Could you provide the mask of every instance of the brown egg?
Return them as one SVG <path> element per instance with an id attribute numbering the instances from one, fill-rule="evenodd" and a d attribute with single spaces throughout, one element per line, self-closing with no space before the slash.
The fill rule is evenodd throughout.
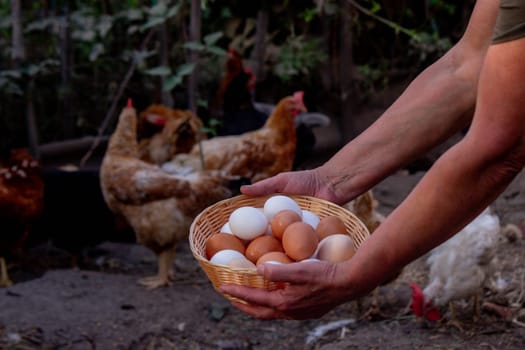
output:
<path id="1" fill-rule="evenodd" d="M 326 216 L 320 220 L 315 231 L 320 241 L 326 237 L 333 234 L 347 234 L 345 223 L 339 217 L 335 216 Z"/>
<path id="2" fill-rule="evenodd" d="M 294 261 L 283 252 L 270 252 L 263 255 L 257 260 L 256 265 L 257 266 L 263 263 L 270 262 L 275 262 L 284 264 L 288 264 L 293 262 Z"/>
<path id="3" fill-rule="evenodd" d="M 276 238 L 272 236 L 268 235 L 264 235 L 256 238 L 250 242 L 246 248 L 245 255 L 247 259 L 255 263 L 263 255 L 269 252 L 275 251 L 284 252 L 280 241 Z"/>
<path id="4" fill-rule="evenodd" d="M 317 259 L 336 263 L 341 262 L 352 258 L 355 253 L 354 243 L 352 238 L 345 234 L 334 234 L 328 236 L 321 241 L 318 248 L 317 255 Z"/>
<path id="5" fill-rule="evenodd" d="M 272 217 L 270 224 L 273 235 L 279 239 L 282 239 L 282 236 L 286 228 L 292 223 L 301 221 L 301 217 L 297 212 L 290 210 L 281 210 Z"/>
<path id="6" fill-rule="evenodd" d="M 223 233 L 218 233 L 212 235 L 206 242 L 206 257 L 209 259 L 217 252 L 221 250 L 230 249 L 238 251 L 243 254 L 245 253 L 245 248 L 243 242 L 237 237 L 231 234 Z"/>
<path id="7" fill-rule="evenodd" d="M 318 238 L 312 226 L 303 222 L 294 222 L 287 227 L 283 234 L 282 243 L 285 253 L 291 258 L 297 261 L 312 257 L 317 248 L 318 242 Z"/>

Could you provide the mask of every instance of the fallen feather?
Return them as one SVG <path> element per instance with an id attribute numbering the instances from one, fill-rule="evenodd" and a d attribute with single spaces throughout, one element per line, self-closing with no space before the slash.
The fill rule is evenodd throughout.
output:
<path id="1" fill-rule="evenodd" d="M 345 319 L 343 320 L 336 321 L 321 325 L 315 328 L 307 334 L 306 341 L 305 341 L 307 345 L 313 344 L 320 338 L 329 332 L 346 326 L 354 323 L 357 321 L 354 319 Z"/>

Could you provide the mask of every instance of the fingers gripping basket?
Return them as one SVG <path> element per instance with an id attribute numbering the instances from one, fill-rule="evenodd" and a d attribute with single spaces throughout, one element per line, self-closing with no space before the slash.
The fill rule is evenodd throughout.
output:
<path id="1" fill-rule="evenodd" d="M 231 296 L 220 292 L 219 287 L 226 284 L 233 284 L 272 290 L 280 287 L 277 283 L 266 280 L 252 269 L 229 267 L 210 263 L 205 254 L 206 242 L 211 235 L 219 233 L 221 228 L 228 220 L 231 213 L 239 207 L 248 206 L 263 208 L 265 201 L 272 196 L 252 197 L 240 195 L 235 197 L 218 202 L 202 211 L 194 220 L 190 228 L 189 241 L 192 253 L 212 283 L 215 290 L 230 300 L 241 301 Z M 340 217 L 345 224 L 348 234 L 353 238 L 356 250 L 362 244 L 369 235 L 368 229 L 356 216 L 349 211 L 331 202 L 313 197 L 301 195 L 286 195 L 296 201 L 302 210 L 310 210 L 321 218 L 332 215 Z"/>

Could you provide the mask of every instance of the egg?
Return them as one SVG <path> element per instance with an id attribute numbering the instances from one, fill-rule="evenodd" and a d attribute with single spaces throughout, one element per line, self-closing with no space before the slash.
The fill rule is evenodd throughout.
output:
<path id="1" fill-rule="evenodd" d="M 231 213 L 228 220 L 232 233 L 236 236 L 244 240 L 251 240 L 265 233 L 269 224 L 264 214 L 257 208 L 249 206 L 245 206 L 236 209 Z"/>
<path id="2" fill-rule="evenodd" d="M 217 252 L 209 259 L 211 263 L 221 265 L 226 265 L 233 259 L 240 258 L 244 258 L 245 260 L 245 256 L 236 250 L 229 249 L 225 249 Z"/>
<path id="3" fill-rule="evenodd" d="M 333 234 L 343 234 L 347 233 L 345 224 L 342 219 L 336 216 L 331 215 L 325 217 L 320 220 L 315 230 L 318 236 L 320 241 L 326 237 Z"/>
<path id="4" fill-rule="evenodd" d="M 315 258 L 307 258 L 309 259 L 305 259 L 300 261 L 301 263 L 312 262 L 319 262 L 322 260 Z"/>
<path id="5" fill-rule="evenodd" d="M 221 227 L 220 231 L 221 233 L 232 234 L 232 233 L 229 222 L 227 222 Z"/>
<path id="6" fill-rule="evenodd" d="M 243 257 L 241 258 L 234 258 L 227 262 L 226 265 L 233 267 L 240 268 L 256 269 L 256 265 L 252 262 L 247 259 L 248 258 Z"/>
<path id="7" fill-rule="evenodd" d="M 268 223 L 267 228 L 265 234 L 268 235 L 273 235 L 272 228 L 271 230 L 271 225 L 269 224 Z M 264 216 L 264 209 L 262 208 L 256 208 L 261 211 L 261 214 L 262 212 Z"/>
<path id="8" fill-rule="evenodd" d="M 274 215 L 283 210 L 290 210 L 295 211 L 302 219 L 302 210 L 295 200 L 287 196 L 283 195 L 274 195 L 266 200 L 264 204 L 263 209 L 265 215 L 269 222 L 273 217 Z"/>
<path id="9" fill-rule="evenodd" d="M 276 238 L 272 236 L 267 235 L 263 235 L 256 238 L 250 242 L 246 248 L 245 255 L 247 259 L 255 263 L 263 255 L 269 252 L 276 251 L 283 252 L 283 248 L 280 241 Z"/>
<path id="10" fill-rule="evenodd" d="M 313 212 L 309 210 L 302 210 L 302 221 L 310 225 L 315 229 L 316 229 L 318 224 L 320 220 L 319 216 Z"/>
<path id="11" fill-rule="evenodd" d="M 274 236 L 279 239 L 282 239 L 282 236 L 286 228 L 292 223 L 301 221 L 301 217 L 295 211 L 289 210 L 282 210 L 275 214 L 270 221 L 271 230 Z"/>
<path id="12" fill-rule="evenodd" d="M 345 234 L 334 234 L 328 236 L 321 241 L 320 240 L 319 245 L 317 251 L 317 259 L 331 262 L 336 263 L 351 259 L 355 253 L 354 241 L 351 237 Z"/>
<path id="13" fill-rule="evenodd" d="M 242 241 L 237 237 L 231 234 L 223 233 L 217 233 L 210 236 L 206 242 L 205 253 L 206 251 L 206 256 L 209 260 L 216 252 L 223 250 L 228 249 L 239 251 L 243 255 L 245 252 L 245 247 Z"/>
<path id="14" fill-rule="evenodd" d="M 283 252 L 270 252 L 263 255 L 257 260 L 256 265 L 257 266 L 264 263 L 272 263 L 287 264 L 295 262 Z"/>
<path id="15" fill-rule="evenodd" d="M 301 221 L 299 222 L 294 222 L 287 227 L 283 234 L 282 243 L 285 253 L 291 258 L 298 261 L 312 257 L 317 248 L 318 242 L 318 238 L 314 230 L 310 225 Z"/>

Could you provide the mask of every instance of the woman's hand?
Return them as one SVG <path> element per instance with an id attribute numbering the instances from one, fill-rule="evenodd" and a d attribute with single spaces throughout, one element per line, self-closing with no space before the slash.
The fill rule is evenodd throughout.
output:
<path id="1" fill-rule="evenodd" d="M 277 193 L 308 195 L 327 200 L 339 204 L 344 204 L 349 200 L 337 194 L 336 190 L 333 186 L 328 176 L 324 175 L 322 166 L 314 169 L 308 170 L 288 172 L 284 172 L 258 182 L 254 184 L 241 187 L 241 192 L 249 196 L 260 196 Z"/>
<path id="2" fill-rule="evenodd" d="M 246 313 L 259 319 L 302 319 L 317 318 L 323 315 L 338 305 L 350 299 L 351 286 L 341 278 L 346 274 L 341 270 L 346 264 L 333 264 L 321 261 L 317 262 L 314 261 L 279 265 L 275 264 L 263 264 L 258 267 L 258 273 L 268 280 L 283 283 L 283 288 L 270 291 L 258 288 L 253 288 L 235 285 L 225 285 L 220 287 L 221 291 L 246 301 L 248 304 L 233 302 L 234 306 Z"/>

